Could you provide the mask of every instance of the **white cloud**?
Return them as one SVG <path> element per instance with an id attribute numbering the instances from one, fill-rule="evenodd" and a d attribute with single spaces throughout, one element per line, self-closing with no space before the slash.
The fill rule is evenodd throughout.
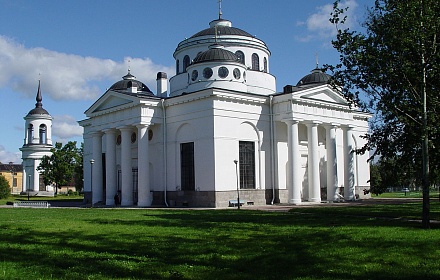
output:
<path id="1" fill-rule="evenodd" d="M 4 146 L 0 145 L 0 162 L 5 163 L 13 162 L 14 163 L 18 164 L 22 162 L 21 157 L 21 152 L 10 152 L 5 150 Z"/>
<path id="2" fill-rule="evenodd" d="M 118 62 L 108 59 L 103 59 L 62 53 L 41 48 L 28 48 L 6 37 L 0 35 L 0 80 L 0 88 L 7 87 L 22 94 L 30 97 L 35 94 L 36 82 L 41 74 L 41 79 L 44 86 L 44 94 L 55 100 L 92 100 L 102 94 L 102 90 L 96 85 L 98 82 L 108 80 L 110 84 L 119 80 L 126 74 L 128 66 L 127 60 L 130 60 L 130 67 L 134 75 L 139 74 L 138 79 L 145 83 L 155 84 L 156 72 L 163 71 L 171 74 L 174 70 L 173 67 L 167 67 L 155 64 L 148 58 L 135 58 L 125 57 L 123 62 Z"/>
<path id="3" fill-rule="evenodd" d="M 83 128 L 78 124 L 74 117 L 67 115 L 57 115 L 59 116 L 54 116 L 52 126 L 52 138 L 56 138 L 56 142 L 60 142 L 65 144 L 73 138 L 82 137 L 83 132 Z"/>
<path id="4" fill-rule="evenodd" d="M 335 37 L 337 32 L 336 28 L 329 20 L 331 16 L 333 9 L 333 4 L 325 4 L 327 5 L 316 7 L 317 12 L 309 16 L 305 22 L 305 24 L 307 35 L 297 36 L 296 39 L 301 42 L 308 42 L 313 40 L 322 39 L 326 39 L 330 38 Z M 347 16 L 347 20 L 344 26 L 345 28 L 352 27 L 356 21 L 355 12 L 358 5 L 356 0 L 346 0 L 340 3 L 340 7 L 349 7 L 345 14 L 343 14 Z"/>

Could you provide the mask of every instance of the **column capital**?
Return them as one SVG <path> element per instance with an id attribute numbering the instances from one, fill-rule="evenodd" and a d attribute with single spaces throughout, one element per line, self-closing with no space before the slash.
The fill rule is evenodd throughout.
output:
<path id="1" fill-rule="evenodd" d="M 101 131 L 95 131 L 88 133 L 92 136 L 102 136 L 103 134 L 103 132 Z"/>
<path id="2" fill-rule="evenodd" d="M 292 125 L 300 122 L 304 120 L 300 119 L 283 119 L 282 122 L 286 123 L 288 125 Z"/>
<path id="3" fill-rule="evenodd" d="M 321 124 L 322 124 L 322 122 L 313 120 L 307 120 L 309 121 L 305 121 L 304 124 L 305 124 L 309 127 L 312 127 L 317 126 Z"/>
<path id="4" fill-rule="evenodd" d="M 126 126 L 117 127 L 116 129 L 122 131 L 129 131 L 133 130 L 133 127 L 131 126 L 126 125 Z"/>
<path id="5" fill-rule="evenodd" d="M 339 127 L 342 125 L 339 123 L 324 123 L 323 126 L 324 127 L 327 129 L 330 129 Z"/>
<path id="6" fill-rule="evenodd" d="M 142 123 L 135 125 L 136 127 L 141 129 L 144 128 L 149 128 L 152 124 L 153 123 L 144 124 L 146 123 Z"/>
<path id="7" fill-rule="evenodd" d="M 102 131 L 106 134 L 116 134 L 117 130 L 118 129 L 112 128 L 107 128 L 109 129 L 105 129 Z"/>
<path id="8" fill-rule="evenodd" d="M 344 124 L 340 126 L 343 128 L 343 129 L 348 131 L 353 129 L 354 127 L 355 129 L 355 126 L 351 124 Z"/>

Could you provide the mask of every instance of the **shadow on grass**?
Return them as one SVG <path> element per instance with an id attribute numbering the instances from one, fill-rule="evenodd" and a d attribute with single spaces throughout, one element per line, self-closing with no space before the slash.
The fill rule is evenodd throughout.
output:
<path id="1" fill-rule="evenodd" d="M 301 209 L 290 213 L 276 213 L 228 210 L 204 211 L 78 209 L 77 215 L 64 211 L 67 219 L 77 218 L 78 222 L 64 227 L 55 227 L 48 230 L 43 227 L 33 228 L 31 224 L 0 221 L 0 258 L 23 269 L 23 275 L 57 279 L 83 279 L 89 277 L 96 279 L 291 279 L 295 278 L 310 279 L 412 279 L 416 278 L 437 279 L 440 274 L 435 255 L 439 240 L 438 233 L 431 234 L 416 228 L 413 223 L 400 220 L 377 220 L 374 215 L 368 215 L 368 209 L 350 209 L 330 211 L 323 208 Z M 57 209 L 39 209 L 40 213 L 50 216 Z M 52 221 L 49 217 L 42 222 Z M 18 275 L 17 279 L 25 279 Z"/>

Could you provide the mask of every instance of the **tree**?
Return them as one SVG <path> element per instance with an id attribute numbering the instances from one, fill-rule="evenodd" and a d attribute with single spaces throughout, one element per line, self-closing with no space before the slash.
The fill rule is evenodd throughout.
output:
<path id="1" fill-rule="evenodd" d="M 376 194 L 380 194 L 386 191 L 388 188 L 399 189 L 413 185 L 413 181 L 414 175 L 410 166 L 405 166 L 404 162 L 400 160 L 399 156 L 392 158 L 381 158 L 375 163 L 370 165 L 370 189 L 371 193 Z"/>
<path id="2" fill-rule="evenodd" d="M 438 169 L 440 162 L 440 132 L 438 128 L 440 107 L 438 90 L 440 86 L 439 71 L 440 54 L 439 56 L 440 0 L 376 0 L 374 6 L 368 10 L 367 16 L 362 26 L 365 30 L 355 31 L 338 29 L 337 38 L 332 43 L 340 55 L 340 65 L 328 66 L 333 72 L 334 82 L 350 102 L 362 109 L 376 113 L 371 125 L 371 133 L 366 136 L 367 144 L 358 152 L 374 151 L 373 156 L 379 155 L 384 158 L 393 158 L 398 156 L 400 162 L 412 167 L 421 176 L 423 188 L 423 201 L 422 222 L 423 228 L 429 228 L 429 194 L 430 178 L 430 170 Z M 333 11 L 331 21 L 338 27 L 345 22 L 344 12 L 348 8 L 341 8 L 336 0 Z"/>
<path id="3" fill-rule="evenodd" d="M 54 148 L 51 149 L 52 155 L 50 156 L 43 156 L 40 164 L 37 169 L 43 176 L 44 185 L 55 184 L 55 191 L 57 195 L 58 188 L 71 182 L 74 177 L 75 173 L 79 168 L 78 166 L 81 165 L 82 167 L 82 154 L 76 146 L 76 141 L 69 141 L 66 145 L 62 146 L 62 143 L 56 143 Z"/>
<path id="4" fill-rule="evenodd" d="M 9 183 L 6 178 L 2 175 L 0 175 L 0 199 L 2 199 L 6 198 L 10 195 L 11 191 Z"/>
<path id="5" fill-rule="evenodd" d="M 81 145 L 79 149 L 78 150 L 78 158 L 80 159 L 75 166 L 74 178 L 76 190 L 78 191 L 82 191 L 84 186 L 83 175 L 83 159 L 84 143 L 81 143 Z"/>

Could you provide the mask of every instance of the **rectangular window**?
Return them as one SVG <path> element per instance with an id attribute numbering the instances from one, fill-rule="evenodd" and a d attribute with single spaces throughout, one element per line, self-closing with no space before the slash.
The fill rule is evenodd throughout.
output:
<path id="1" fill-rule="evenodd" d="M 17 178 L 13 178 L 13 187 L 17 187 Z"/>
<path id="2" fill-rule="evenodd" d="M 239 141 L 239 158 L 240 180 L 240 189 L 255 189 L 255 143 L 248 141 Z"/>
<path id="3" fill-rule="evenodd" d="M 194 159 L 194 145 L 193 141 L 188 143 L 181 143 L 180 146 L 181 168 L 181 190 L 186 190 L 195 191 L 195 182 Z"/>

